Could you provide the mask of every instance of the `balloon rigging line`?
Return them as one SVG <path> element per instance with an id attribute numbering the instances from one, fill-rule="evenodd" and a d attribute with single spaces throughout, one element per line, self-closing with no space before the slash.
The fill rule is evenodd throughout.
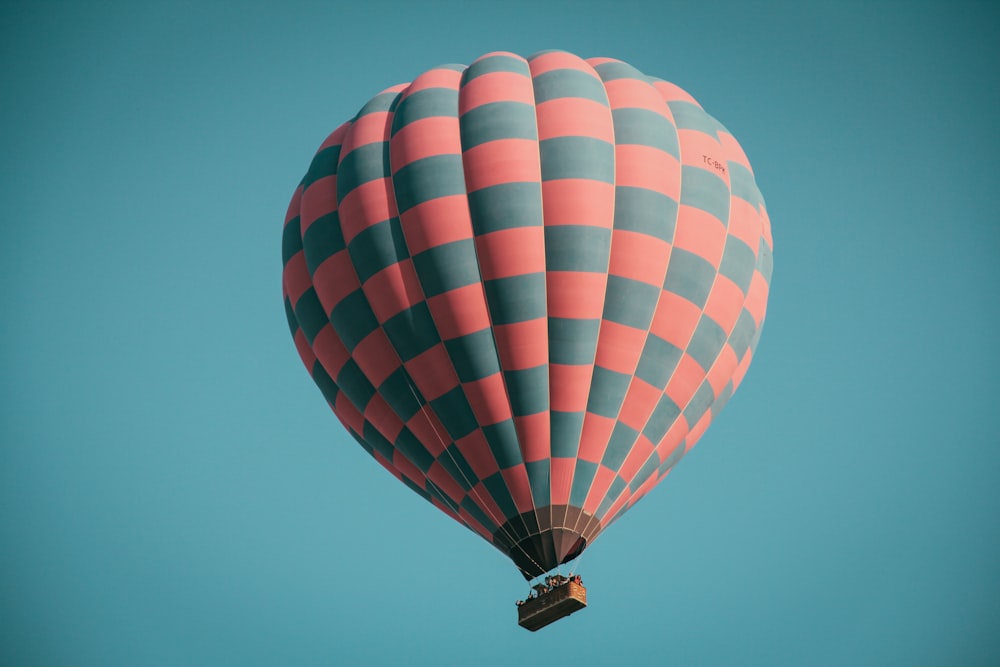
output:
<path id="1" fill-rule="evenodd" d="M 545 569 L 533 559 L 508 530 L 504 528 L 505 524 L 498 521 L 489 507 L 480 496 L 447 446 L 427 412 L 427 404 L 419 399 L 408 372 L 404 372 L 404 376 L 415 400 L 420 406 L 421 412 L 438 439 L 443 451 L 447 454 L 469 488 L 470 492 L 474 495 L 479 505 L 497 525 L 499 529 L 525 556 L 533 564 L 541 571 Z"/>

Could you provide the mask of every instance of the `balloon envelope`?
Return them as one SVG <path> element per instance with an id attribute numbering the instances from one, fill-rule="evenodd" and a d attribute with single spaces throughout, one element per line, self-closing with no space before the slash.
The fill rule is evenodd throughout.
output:
<path id="1" fill-rule="evenodd" d="M 745 375 L 763 323 L 771 268 L 769 220 L 748 161 L 734 138 L 684 91 L 615 60 L 548 51 L 526 59 L 510 53 L 489 53 L 468 66 L 442 66 L 375 96 L 323 142 L 289 206 L 283 237 L 285 307 L 295 344 L 311 376 L 346 429 L 381 465 L 427 500 L 507 554 L 528 578 L 575 558 L 610 524 L 656 485 L 702 434 Z"/>

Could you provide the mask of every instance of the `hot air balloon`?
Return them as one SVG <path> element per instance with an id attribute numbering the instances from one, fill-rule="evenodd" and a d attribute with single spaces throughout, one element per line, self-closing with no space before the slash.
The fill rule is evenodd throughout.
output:
<path id="1" fill-rule="evenodd" d="M 378 94 L 323 141 L 288 207 L 283 236 L 283 293 L 288 322 L 301 359 L 335 414 L 359 445 L 409 488 L 506 554 L 529 580 L 572 560 L 669 473 L 727 402 L 747 372 L 764 321 L 772 248 L 769 220 L 749 162 L 733 136 L 682 89 L 617 60 L 550 51 L 526 58 L 510 53 L 487 53 L 468 66 L 441 66 Z"/>

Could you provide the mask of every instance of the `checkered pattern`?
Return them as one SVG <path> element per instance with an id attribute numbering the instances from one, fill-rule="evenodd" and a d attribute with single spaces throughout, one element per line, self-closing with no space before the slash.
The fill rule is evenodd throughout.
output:
<path id="1" fill-rule="evenodd" d="M 527 59 L 508 53 L 487 54 L 468 67 L 440 67 L 376 96 L 322 144 L 289 207 L 283 242 L 285 305 L 299 355 L 329 404 L 355 439 L 390 472 L 425 498 L 508 554 L 528 577 L 574 557 L 660 480 L 701 435 L 744 377 L 763 323 L 771 265 L 769 221 L 749 164 L 734 138 L 683 91 L 612 59 L 583 60 L 565 52 L 544 52 Z"/>

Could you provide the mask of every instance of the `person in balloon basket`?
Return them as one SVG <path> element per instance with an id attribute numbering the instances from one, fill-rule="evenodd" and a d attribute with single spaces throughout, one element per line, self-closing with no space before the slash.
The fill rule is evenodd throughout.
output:
<path id="1" fill-rule="evenodd" d="M 516 600 L 516 606 L 520 607 L 529 600 L 534 599 L 553 590 L 558 587 L 571 582 L 582 586 L 582 575 L 572 575 L 568 578 L 560 575 L 547 576 L 544 584 L 538 584 L 533 587 L 534 591 L 531 592 L 526 600 Z"/>

